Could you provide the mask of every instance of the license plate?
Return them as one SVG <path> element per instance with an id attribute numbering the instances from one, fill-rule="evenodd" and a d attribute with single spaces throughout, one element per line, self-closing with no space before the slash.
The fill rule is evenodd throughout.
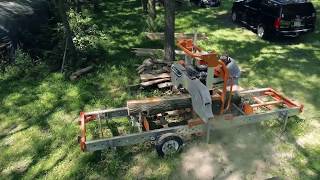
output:
<path id="1" fill-rule="evenodd" d="M 294 27 L 298 27 L 302 26 L 301 21 L 295 21 L 294 23 Z"/>

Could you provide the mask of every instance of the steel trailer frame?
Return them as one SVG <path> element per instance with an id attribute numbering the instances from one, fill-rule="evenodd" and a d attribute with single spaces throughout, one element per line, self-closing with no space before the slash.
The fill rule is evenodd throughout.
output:
<path id="1" fill-rule="evenodd" d="M 284 122 L 284 129 L 287 123 L 288 117 L 297 115 L 302 112 L 303 106 L 285 97 L 271 88 L 264 88 L 262 89 L 246 90 L 238 92 L 241 97 L 249 96 L 254 99 L 254 104 L 244 104 L 243 108 L 232 103 L 232 108 L 234 112 L 230 111 L 221 115 L 216 115 L 206 123 L 200 119 L 188 121 L 188 125 L 182 125 L 146 131 L 143 131 L 141 127 L 143 124 L 135 117 L 130 114 L 127 107 L 89 112 L 81 112 L 79 122 L 81 130 L 81 135 L 79 139 L 81 149 L 84 151 L 92 151 L 101 150 L 114 147 L 124 146 L 137 144 L 149 141 L 154 142 L 162 135 L 168 133 L 174 133 L 183 138 L 189 135 L 207 132 L 207 138 L 211 130 L 218 129 L 223 129 L 260 122 L 266 120 L 277 119 L 282 119 Z M 86 124 L 92 121 L 102 118 L 108 119 L 106 121 L 119 117 L 127 117 L 133 126 L 139 127 L 139 132 L 122 136 L 92 140 L 86 140 Z M 265 102 L 258 97 L 268 96 L 275 100 L 270 102 Z M 268 111 L 261 113 L 257 113 L 256 110 L 262 108 Z M 280 104 L 284 107 L 276 110 L 274 106 Z M 141 119 L 141 112 L 138 117 Z M 215 99 L 213 95 L 211 99 Z"/>

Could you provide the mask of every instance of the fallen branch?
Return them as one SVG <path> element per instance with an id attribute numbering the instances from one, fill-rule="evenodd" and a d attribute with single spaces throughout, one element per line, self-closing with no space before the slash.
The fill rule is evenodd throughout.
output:
<path id="1" fill-rule="evenodd" d="M 92 70 L 93 68 L 93 66 L 88 66 L 88 67 L 81 69 L 71 74 L 69 78 L 71 79 L 69 80 L 76 80 L 77 79 L 82 75 Z"/>

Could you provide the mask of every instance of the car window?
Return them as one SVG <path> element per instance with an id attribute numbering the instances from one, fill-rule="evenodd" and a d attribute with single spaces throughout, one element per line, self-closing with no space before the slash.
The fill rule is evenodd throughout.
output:
<path id="1" fill-rule="evenodd" d="M 246 4 L 251 7 L 256 8 L 258 8 L 260 6 L 261 0 L 246 0 Z"/>
<path id="2" fill-rule="evenodd" d="M 266 13 L 269 14 L 273 16 L 279 17 L 280 15 L 280 9 L 281 11 L 280 5 L 273 2 L 274 1 L 266 0 L 262 0 L 261 3 L 262 10 Z"/>
<path id="3" fill-rule="evenodd" d="M 282 12 L 284 16 L 291 17 L 295 17 L 297 15 L 304 16 L 308 16 L 312 15 L 315 11 L 313 6 L 312 3 L 298 3 L 296 4 L 290 4 L 283 6 L 283 12 Z"/>

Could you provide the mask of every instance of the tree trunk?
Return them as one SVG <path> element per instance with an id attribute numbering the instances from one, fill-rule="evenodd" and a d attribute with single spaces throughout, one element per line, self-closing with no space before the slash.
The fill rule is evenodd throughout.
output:
<path id="1" fill-rule="evenodd" d="M 81 11 L 82 4 L 81 0 L 75 0 L 76 8 L 76 10 L 79 14 Z"/>
<path id="2" fill-rule="evenodd" d="M 148 0 L 148 12 L 151 19 L 154 20 L 156 19 L 156 9 L 155 0 Z"/>
<path id="3" fill-rule="evenodd" d="M 95 12 L 99 10 L 99 0 L 93 0 L 94 12 L 95 10 Z"/>
<path id="4" fill-rule="evenodd" d="M 77 55 L 76 53 L 76 49 L 72 39 L 73 39 L 73 34 L 71 30 L 67 15 L 66 10 L 65 1 L 63 0 L 58 0 L 58 8 L 59 12 L 62 22 L 64 28 L 65 36 L 66 41 L 67 39 L 68 48 L 70 52 L 69 56 L 74 58 L 72 59 L 76 59 Z M 72 60 L 71 63 L 74 63 Z"/>
<path id="5" fill-rule="evenodd" d="M 142 8 L 144 13 L 147 13 L 148 9 L 147 11 L 147 6 L 148 2 L 147 1 L 149 0 L 141 0 Z"/>
<path id="6" fill-rule="evenodd" d="M 175 23 L 175 1 L 173 0 L 164 0 L 165 14 L 165 35 L 164 48 L 165 54 L 164 59 L 167 61 L 174 61 L 175 59 L 175 53 L 174 49 L 175 45 L 174 39 Z"/>

